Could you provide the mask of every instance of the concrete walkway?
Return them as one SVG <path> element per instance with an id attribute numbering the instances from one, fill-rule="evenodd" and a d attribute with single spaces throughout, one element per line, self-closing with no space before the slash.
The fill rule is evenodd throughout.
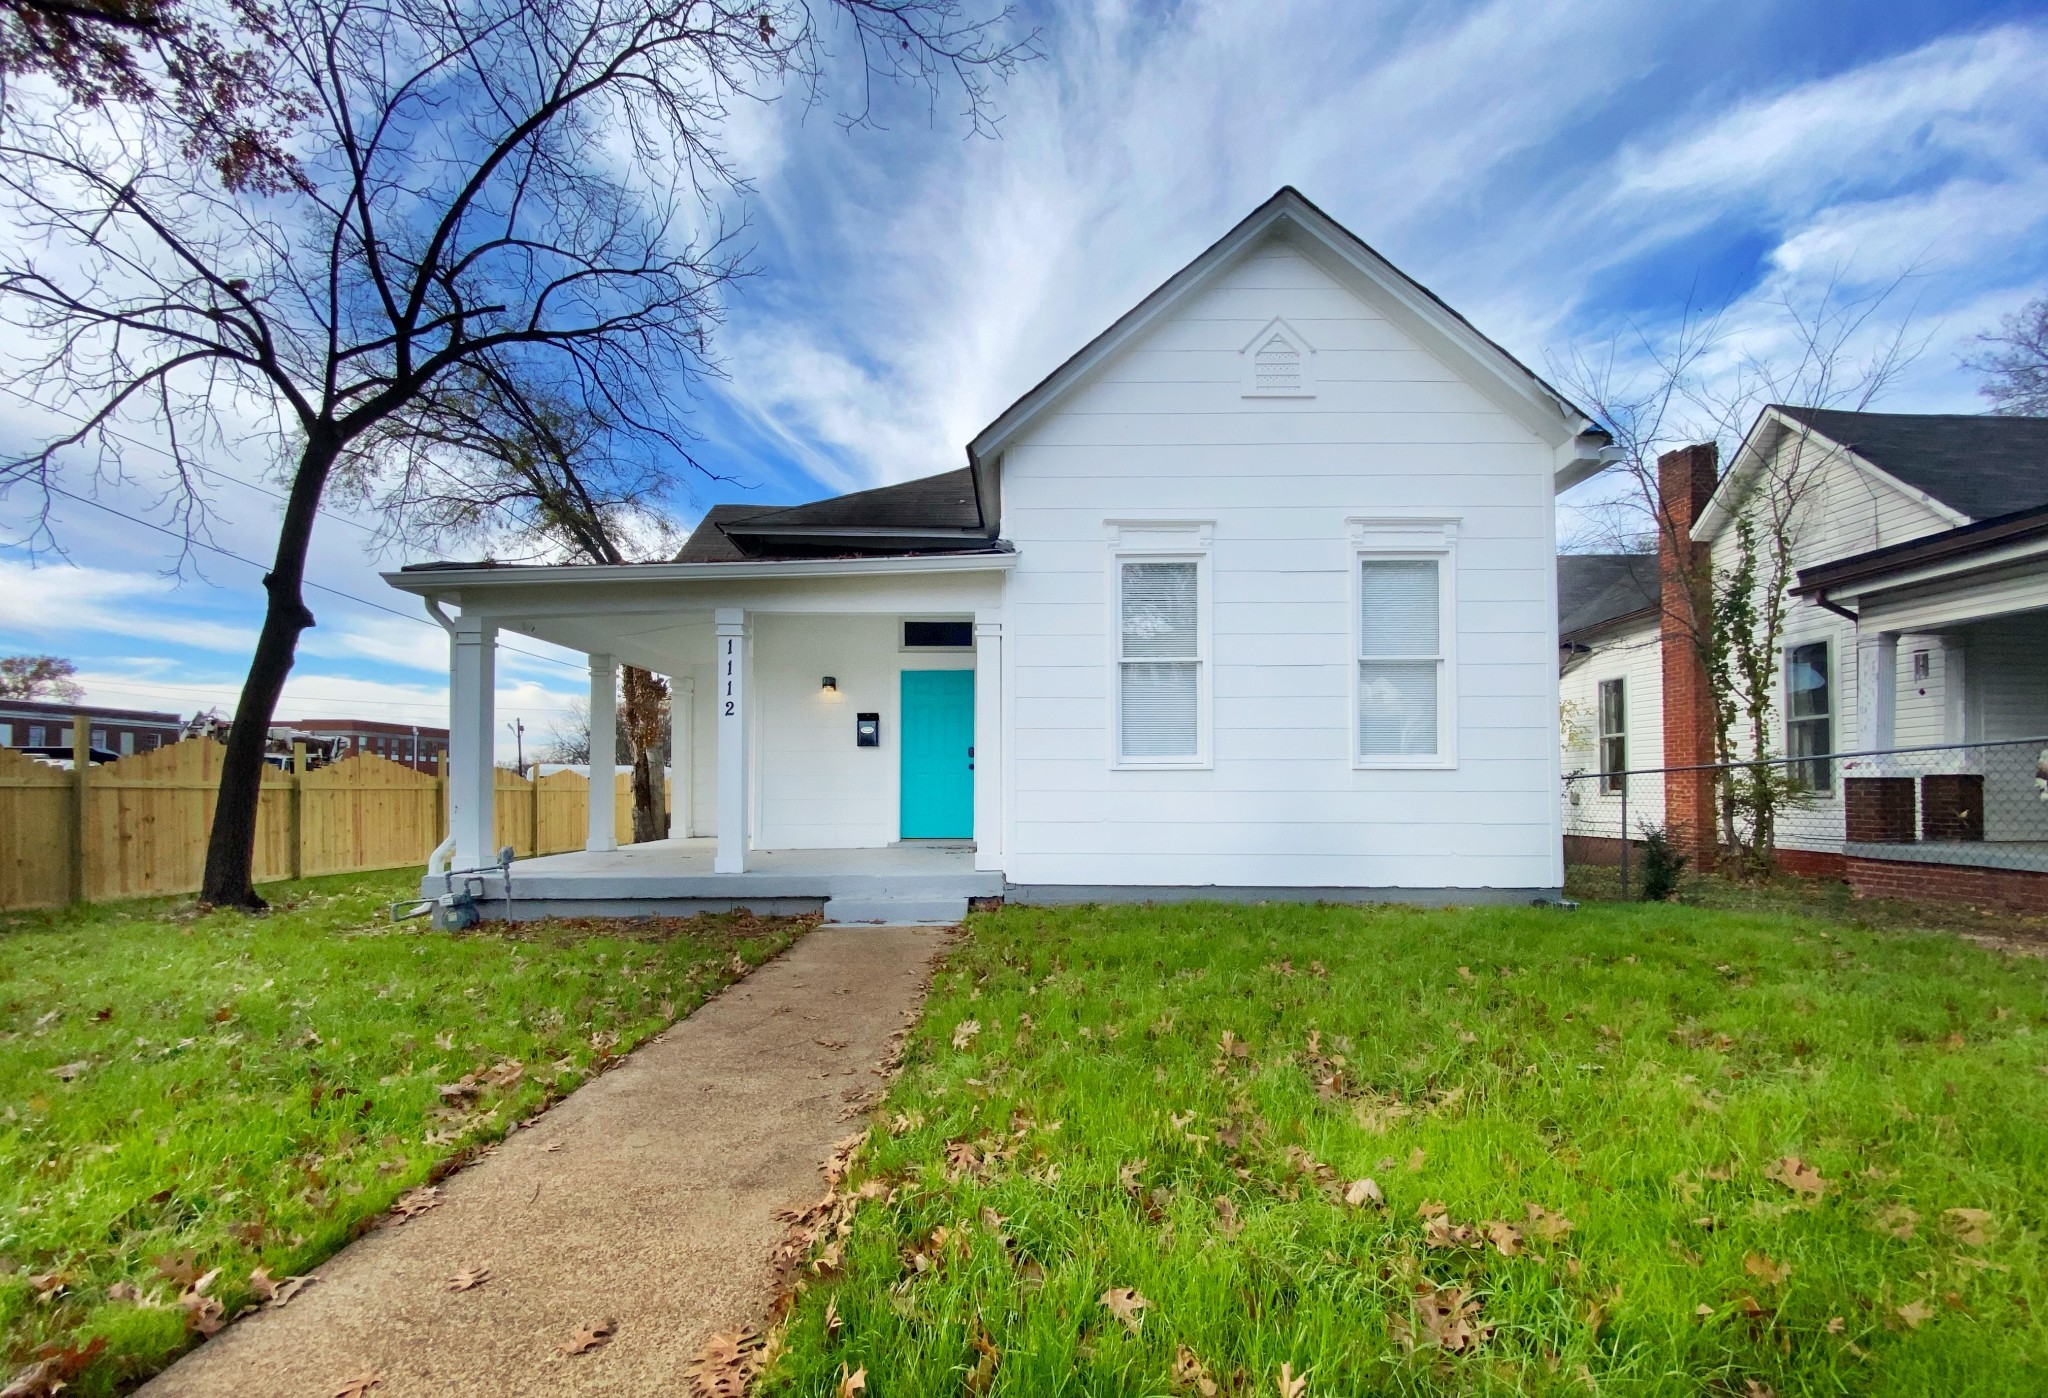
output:
<path id="1" fill-rule="evenodd" d="M 769 1251 L 784 1233 L 774 1210 L 812 1202 L 823 1192 L 819 1169 L 833 1142 L 859 1128 L 849 1106 L 875 1088 L 890 1036 L 915 1014 L 946 933 L 912 928 L 821 928 L 509 1139 L 493 1155 L 444 1183 L 442 1206 L 367 1236 L 318 1269 L 318 1280 L 283 1308 L 257 1312 L 202 1346 L 141 1390 L 152 1398 L 327 1398 L 372 1371 L 382 1377 L 371 1397 L 678 1394 L 685 1365 L 709 1334 L 760 1320 L 770 1299 Z M 558 1351 L 582 1325 L 616 1319 L 610 1344 L 573 1358 Z M 488 1282 L 456 1294 L 446 1284 L 458 1271 L 488 1266 Z"/>

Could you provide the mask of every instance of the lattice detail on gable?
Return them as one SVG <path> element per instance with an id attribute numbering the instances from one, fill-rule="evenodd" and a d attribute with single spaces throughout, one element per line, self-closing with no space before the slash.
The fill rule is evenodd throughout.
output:
<path id="1" fill-rule="evenodd" d="M 1282 393 L 1299 392 L 1303 386 L 1302 363 L 1300 351 L 1282 335 L 1275 333 L 1266 339 L 1255 354 L 1254 385 L 1259 392 Z"/>

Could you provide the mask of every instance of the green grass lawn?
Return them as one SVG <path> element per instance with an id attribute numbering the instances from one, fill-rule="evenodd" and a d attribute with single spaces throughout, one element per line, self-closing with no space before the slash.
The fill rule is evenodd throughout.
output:
<path id="1" fill-rule="evenodd" d="M 197 913 L 168 899 L 0 919 L 0 1384 L 53 1346 L 78 1350 L 107 1342 L 67 1393 L 107 1393 L 164 1365 L 204 1330 L 259 1296 L 264 1281 L 309 1271 L 407 1192 L 570 1089 L 788 943 L 802 922 L 725 917 L 654 923 L 548 923 L 452 936 L 383 921 L 384 905 L 417 887 L 417 870 L 319 879 L 267 888 L 272 914 Z"/>
<path id="2" fill-rule="evenodd" d="M 1616 905 L 1555 910 L 1382 911 L 1286 906 L 1009 910 L 978 917 L 942 972 L 906 1063 L 843 1189 L 860 1198 L 846 1237 L 828 1240 L 793 1310 L 769 1392 L 827 1394 L 864 1369 L 868 1395 L 1281 1393 L 1306 1376 L 1305 1393 L 2037 1394 L 2048 1390 L 2048 962 L 1998 956 L 1944 934 L 1882 931 L 1775 913 Z"/>

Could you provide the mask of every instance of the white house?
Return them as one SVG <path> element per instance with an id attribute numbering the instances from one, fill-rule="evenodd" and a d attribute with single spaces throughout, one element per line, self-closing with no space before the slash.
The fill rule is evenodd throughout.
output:
<path id="1" fill-rule="evenodd" d="M 492 642 L 500 631 L 536 636 L 591 654 L 593 723 L 607 725 L 615 665 L 629 662 L 675 679 L 678 789 L 671 840 L 610 852 L 610 815 L 594 812 L 591 851 L 519 864 L 513 890 L 539 907 L 572 897 L 693 906 L 782 898 L 847 918 L 936 915 L 975 896 L 1037 901 L 1225 898 L 1522 900 L 1556 893 L 1561 879 L 1552 497 L 1598 468 L 1607 440 L 1590 419 L 1470 324 L 1292 189 L 1283 189 L 1059 367 L 967 444 L 967 465 L 939 476 L 795 507 L 717 506 L 673 561 L 623 567 L 430 564 L 387 575 L 451 627 L 452 823 L 458 869 L 489 860 Z"/>
<path id="2" fill-rule="evenodd" d="M 1772 405 L 1763 411 L 1718 482 L 1704 448 L 1705 479 L 1686 479 L 1686 464 L 1667 457 L 1666 506 L 1722 570 L 1733 560 L 1734 522 L 1765 481 L 1793 482 L 1800 501 L 1774 711 L 1773 751 L 1793 757 L 1956 746 L 1955 752 L 1812 763 L 1812 796 L 1783 842 L 1808 869 L 1879 881 L 1875 863 L 1912 863 L 1924 885 L 1936 863 L 2048 876 L 2048 811 L 2032 789 L 2036 751 L 2016 741 L 2048 736 L 2048 418 L 1853 412 Z M 1594 773 L 1714 760 L 1700 743 L 1696 692 L 1675 698 L 1665 688 L 1685 645 L 1664 643 L 1677 609 L 1661 606 L 1656 558 L 1608 555 L 1559 559 L 1565 595 L 1580 591 L 1578 611 L 1559 619 L 1566 770 Z M 1985 782 L 1977 829 L 1964 839 L 1934 839 L 1906 800 L 1883 841 L 1858 835 L 1848 809 L 1860 779 L 1903 781 L 1930 775 Z M 1567 798 L 1567 827 L 1617 831 L 1618 781 L 1575 782 Z M 1631 827 L 1667 816 L 1659 783 L 1630 783 Z M 1999 900 L 2048 906 L 2048 878 L 2036 897 L 2015 895 L 2009 878 Z"/>

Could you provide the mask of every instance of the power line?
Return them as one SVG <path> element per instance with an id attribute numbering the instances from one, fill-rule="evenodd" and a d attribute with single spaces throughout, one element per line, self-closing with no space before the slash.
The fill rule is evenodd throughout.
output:
<path id="1" fill-rule="evenodd" d="M 220 546 L 195 538 L 54 485 L 45 484 L 44 488 L 52 493 L 99 510 L 134 524 L 179 540 L 183 544 L 204 549 L 267 573 L 265 565 Z M 304 586 L 372 608 L 420 625 L 436 626 L 431 620 L 307 579 Z M 499 650 L 574 669 L 583 668 L 572 662 L 499 644 Z"/>
<path id="2" fill-rule="evenodd" d="M 88 683 L 93 688 L 128 692 L 147 695 L 167 691 L 177 691 L 204 697 L 214 696 L 234 687 L 231 682 L 216 686 L 122 680 L 90 677 Z M 289 707 L 333 706 L 345 708 L 367 706 L 433 710 L 439 702 L 431 699 L 413 701 L 356 699 L 335 697 L 313 697 L 290 701 Z M 552 706 L 516 705 L 518 712 L 573 713 L 572 709 Z"/>

